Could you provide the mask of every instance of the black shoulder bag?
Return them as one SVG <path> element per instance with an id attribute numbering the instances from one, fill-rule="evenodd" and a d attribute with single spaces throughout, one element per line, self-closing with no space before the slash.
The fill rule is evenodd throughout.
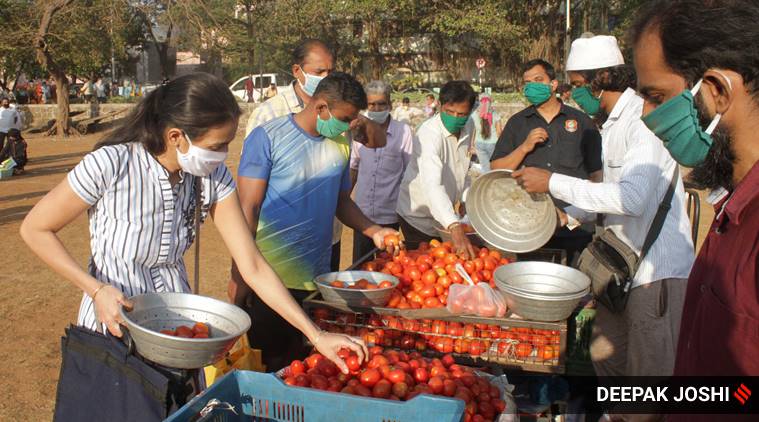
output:
<path id="1" fill-rule="evenodd" d="M 676 165 L 667 191 L 660 205 L 648 231 L 639 256 L 626 244 L 615 235 L 610 229 L 606 229 L 602 234 L 592 241 L 582 253 L 578 262 L 578 269 L 589 276 L 591 280 L 591 290 L 596 299 L 614 313 L 621 313 L 625 309 L 635 274 L 636 274 L 640 263 L 645 257 L 659 235 L 670 209 L 680 169 Z"/>

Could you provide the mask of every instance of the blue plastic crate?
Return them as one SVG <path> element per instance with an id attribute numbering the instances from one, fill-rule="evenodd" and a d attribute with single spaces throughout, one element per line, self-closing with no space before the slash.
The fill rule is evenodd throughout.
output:
<path id="1" fill-rule="evenodd" d="M 426 395 L 420 395 L 407 402 L 384 400 L 289 386 L 274 375 L 249 371 L 232 371 L 169 417 L 166 421 L 177 422 L 183 421 L 204 422 L 261 421 L 292 422 L 354 422 L 358 421 L 381 422 L 409 422 L 414 421 L 461 422 L 465 407 L 464 402 L 456 399 Z M 231 404 L 237 414 L 220 405 L 204 416 L 200 416 L 200 412 L 212 399 Z"/>

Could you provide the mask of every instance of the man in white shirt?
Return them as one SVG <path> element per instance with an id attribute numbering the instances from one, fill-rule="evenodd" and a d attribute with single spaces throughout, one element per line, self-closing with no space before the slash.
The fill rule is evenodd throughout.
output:
<path id="1" fill-rule="evenodd" d="M 418 108 L 410 106 L 410 98 L 404 97 L 400 106 L 396 107 L 392 112 L 392 118 L 397 121 L 413 126 L 413 120 L 418 117 L 424 117 L 424 112 Z"/>
<path id="2" fill-rule="evenodd" d="M 606 118 L 602 126 L 603 168 L 603 183 L 595 183 L 534 168 L 516 171 L 514 175 L 529 192 L 550 192 L 554 197 L 571 204 L 562 220 L 572 227 L 600 213 L 604 215 L 604 226 L 639 254 L 658 207 L 664 197 L 677 164 L 656 137 L 640 120 L 644 100 L 635 93 L 636 76 L 631 66 L 625 66 L 615 38 L 607 36 L 577 40 L 573 43 L 567 65 L 571 82 L 576 88 L 573 97 L 586 111 Z M 591 345 L 591 357 L 598 376 L 663 376 L 672 375 L 687 278 L 694 260 L 691 227 L 685 208 L 685 195 L 682 182 L 678 175 L 674 197 L 660 233 L 635 274 L 627 305 L 623 312 L 614 314 L 602 304 L 598 304 Z"/>
<path id="3" fill-rule="evenodd" d="M 19 115 L 16 109 L 10 107 L 10 102 L 8 98 L 3 98 L 0 102 L 0 150 L 2 150 L 7 134 L 10 129 L 16 128 L 20 120 Z"/>
<path id="4" fill-rule="evenodd" d="M 463 193 L 470 183 L 468 175 L 471 159 L 471 146 L 474 141 L 474 124 L 469 117 L 477 97 L 471 86 L 465 81 L 450 81 L 443 86 L 440 93 L 441 112 L 424 122 L 419 128 L 412 149 L 412 156 L 401 183 L 397 209 L 400 219 L 400 225 L 406 244 L 413 249 L 421 242 L 425 242 L 439 236 L 437 229 L 441 228 L 450 230 L 455 253 L 474 255 L 474 249 L 465 234 L 454 207 L 456 202 L 463 202 Z"/>

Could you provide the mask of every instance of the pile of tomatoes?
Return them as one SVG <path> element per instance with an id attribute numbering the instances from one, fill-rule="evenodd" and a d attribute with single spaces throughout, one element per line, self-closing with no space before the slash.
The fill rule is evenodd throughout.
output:
<path id="1" fill-rule="evenodd" d="M 455 269 L 455 264 L 460 262 L 474 283 L 487 282 L 494 288 L 493 273 L 497 266 L 508 264 L 509 260 L 501 256 L 500 252 L 483 247 L 477 250 L 478 257 L 468 260 L 453 253 L 451 243 L 433 240 L 428 243 L 422 243 L 417 250 L 402 250 L 394 257 L 384 252 L 379 254 L 375 260 L 365 263 L 361 269 L 367 271 L 377 271 L 396 276 L 401 282 L 393 293 L 387 306 L 392 308 L 407 309 L 436 308 L 444 307 L 447 303 L 449 287 L 453 284 L 461 284 L 465 282 Z"/>
<path id="2" fill-rule="evenodd" d="M 338 354 L 345 361 L 351 373 L 344 374 L 331 362 L 316 352 L 302 361 L 296 360 L 281 372 L 281 376 L 285 383 L 289 385 L 362 396 L 401 401 L 408 401 L 421 394 L 430 394 L 451 397 L 462 400 L 466 403 L 465 421 L 480 422 L 493 420 L 506 409 L 506 404 L 501 398 L 501 391 L 482 377 L 476 375 L 471 368 L 456 364 L 452 355 L 446 355 L 439 359 L 425 359 L 417 352 L 408 353 L 391 350 L 384 350 L 380 347 L 371 347 L 369 361 L 361 363 L 356 354 L 346 349 L 341 350 Z"/>
<path id="3" fill-rule="evenodd" d="M 551 363 L 559 358 L 561 338 L 558 330 L 541 329 L 525 327 L 505 327 L 489 324 L 464 324 L 460 322 L 424 319 L 420 320 L 393 316 L 335 313 L 324 308 L 318 308 L 313 311 L 314 321 L 323 329 L 360 337 L 368 344 L 396 348 L 407 351 L 450 353 L 479 357 L 485 354 L 494 357 L 539 363 Z"/>
<path id="4" fill-rule="evenodd" d="M 172 336 L 186 338 L 209 338 L 210 332 L 208 325 L 200 322 L 196 322 L 192 327 L 181 325 L 173 330 L 160 330 L 160 333 Z"/>

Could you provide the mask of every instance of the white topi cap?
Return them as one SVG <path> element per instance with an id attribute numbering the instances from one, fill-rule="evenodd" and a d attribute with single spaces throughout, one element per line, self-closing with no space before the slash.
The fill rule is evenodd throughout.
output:
<path id="1" fill-rule="evenodd" d="M 567 61 L 566 71 L 571 71 L 590 70 L 611 67 L 624 64 L 624 60 L 615 37 L 606 35 L 600 35 L 589 38 L 580 38 L 573 41 Z"/>

